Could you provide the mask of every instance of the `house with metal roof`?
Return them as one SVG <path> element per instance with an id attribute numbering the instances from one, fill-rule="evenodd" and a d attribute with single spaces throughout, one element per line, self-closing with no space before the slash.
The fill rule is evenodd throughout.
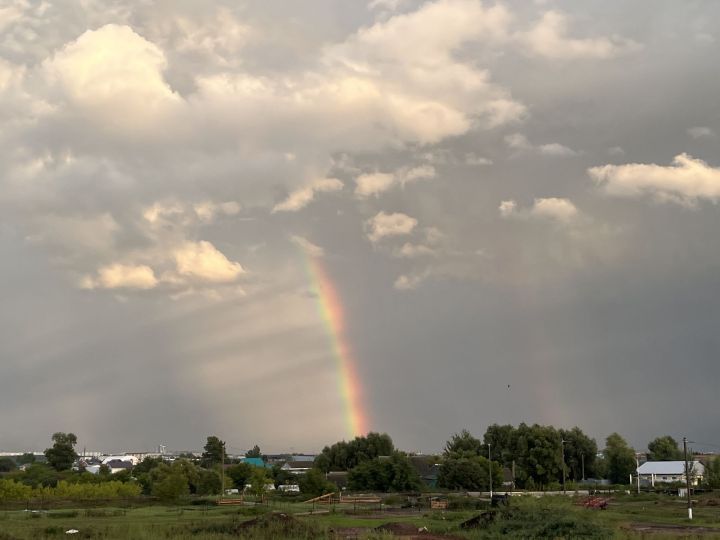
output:
<path id="1" fill-rule="evenodd" d="M 685 468 L 685 461 L 647 461 L 638 467 L 636 471 L 639 476 L 641 484 L 646 485 L 654 486 L 659 483 L 686 483 Z M 704 466 L 698 461 L 692 461 L 688 463 L 690 471 L 690 484 L 697 485 L 702 481 L 705 470 Z"/>

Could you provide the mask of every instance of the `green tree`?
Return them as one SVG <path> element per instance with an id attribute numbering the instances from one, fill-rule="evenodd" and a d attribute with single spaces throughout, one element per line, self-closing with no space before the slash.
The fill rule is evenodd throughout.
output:
<path id="1" fill-rule="evenodd" d="M 262 456 L 261 450 L 259 446 L 258 445 L 254 445 L 254 447 L 246 452 L 245 456 L 249 458 L 261 458 Z"/>
<path id="2" fill-rule="evenodd" d="M 680 449 L 677 442 L 673 437 L 668 435 L 656 438 L 648 444 L 648 448 L 649 452 L 648 459 L 652 461 L 674 461 L 683 459 L 683 453 Z"/>
<path id="3" fill-rule="evenodd" d="M 202 455 L 201 462 L 202 466 L 208 468 L 215 465 L 219 465 L 224 461 L 226 461 L 225 442 L 220 440 L 217 436 L 209 436 L 204 447 L 205 452 Z"/>
<path id="4" fill-rule="evenodd" d="M 542 489 L 552 482 L 558 482 L 562 477 L 562 462 L 561 439 L 560 433 L 552 426 L 535 425 L 529 426 L 523 423 L 519 425 L 516 431 L 514 446 L 514 453 L 518 466 L 516 470 L 516 479 L 519 486 L 525 487 L 531 477 L 535 486 Z"/>
<path id="5" fill-rule="evenodd" d="M 226 475 L 231 478 L 235 487 L 241 491 L 243 491 L 251 478 L 253 467 L 245 463 L 240 463 L 226 468 Z"/>
<path id="6" fill-rule="evenodd" d="M 370 460 L 364 461 L 349 472 L 348 481 L 350 489 L 357 490 L 366 490 L 388 492 L 414 491 L 420 489 L 421 483 L 419 476 L 407 457 L 404 453 L 396 451 L 390 457 L 380 457 Z"/>
<path id="7" fill-rule="evenodd" d="M 265 469 L 258 467 L 253 467 L 250 479 L 251 489 L 250 487 L 251 493 L 259 499 L 261 499 L 266 492 L 268 484 L 272 483 L 272 480 L 269 478 Z"/>
<path id="8" fill-rule="evenodd" d="M 454 434 L 446 444 L 444 452 L 445 456 L 458 458 L 463 457 L 479 456 L 487 452 L 487 446 L 482 442 L 476 438 L 467 430 L 463 430 L 458 434 Z"/>
<path id="9" fill-rule="evenodd" d="M 18 479 L 24 484 L 33 487 L 54 487 L 57 483 L 60 477 L 59 473 L 54 469 L 48 465 L 41 463 L 34 463 L 25 468 L 27 469 L 18 475 Z"/>
<path id="10" fill-rule="evenodd" d="M 16 469 L 16 464 L 14 460 L 8 457 L 2 457 L 0 460 L 0 472 L 10 472 Z"/>
<path id="11" fill-rule="evenodd" d="M 708 462 L 705 466 L 705 476 L 704 481 L 709 488 L 716 489 L 720 488 L 720 456 L 717 456 Z"/>
<path id="12" fill-rule="evenodd" d="M 502 425 L 494 424 L 488 427 L 484 435 L 483 440 L 485 447 L 490 444 L 491 455 L 492 459 L 501 463 L 506 467 L 511 468 L 515 458 L 514 445 L 516 430 L 512 425 Z"/>
<path id="13" fill-rule="evenodd" d="M 168 467 L 168 471 L 163 471 L 152 485 L 152 495 L 166 502 L 177 502 L 188 497 L 190 493 L 187 478 L 180 469 L 174 470 Z"/>
<path id="14" fill-rule="evenodd" d="M 221 490 L 221 476 L 214 470 L 201 469 L 198 474 L 198 478 L 196 490 L 196 495 L 213 495 L 220 494 Z"/>
<path id="15" fill-rule="evenodd" d="M 332 470 L 341 471 L 351 470 L 364 461 L 371 460 L 380 456 L 390 456 L 394 450 L 393 442 L 389 435 L 370 432 L 364 437 L 357 437 L 349 442 L 341 441 L 323 449 L 322 453 L 317 457 L 315 463 L 318 468 L 325 472 Z"/>
<path id="16" fill-rule="evenodd" d="M 300 475 L 297 480 L 301 493 L 311 497 L 323 495 L 335 491 L 335 486 L 326 480 L 325 474 L 317 468 L 314 468 L 309 470 L 306 474 Z"/>
<path id="17" fill-rule="evenodd" d="M 60 471 L 70 469 L 77 457 L 74 447 L 77 443 L 77 438 L 75 434 L 71 433 L 67 433 L 57 432 L 52 435 L 53 446 L 45 450 L 45 455 L 49 464 L 56 470 Z"/>
<path id="18" fill-rule="evenodd" d="M 629 482 L 629 476 L 635 471 L 636 467 L 635 452 L 619 434 L 614 433 L 606 438 L 606 446 L 604 454 L 607 464 L 607 474 L 610 481 L 615 484 L 625 484 Z"/>
<path id="19" fill-rule="evenodd" d="M 566 465 L 568 478 L 579 482 L 583 477 L 583 462 L 584 460 L 585 478 L 593 478 L 595 474 L 595 463 L 597 452 L 597 445 L 595 440 L 584 434 L 580 428 L 575 427 L 570 430 L 560 430 L 561 438 L 565 441 L 564 448 L 564 457 Z"/>
<path id="20" fill-rule="evenodd" d="M 466 490 L 477 491 L 489 489 L 490 463 L 488 459 L 478 455 L 465 457 L 445 457 L 442 462 L 438 476 L 438 486 L 454 490 Z M 497 487 L 502 484 L 502 465 L 493 461 L 492 470 L 493 485 Z"/>
<path id="21" fill-rule="evenodd" d="M 18 465 L 29 464 L 34 463 L 36 460 L 36 455 L 35 457 L 34 453 L 31 453 L 27 452 L 29 453 L 25 453 L 18 457 L 16 461 Z"/>

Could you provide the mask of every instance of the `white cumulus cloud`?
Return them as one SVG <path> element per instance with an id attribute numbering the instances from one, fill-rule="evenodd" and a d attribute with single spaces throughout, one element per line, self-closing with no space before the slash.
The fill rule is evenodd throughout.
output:
<path id="1" fill-rule="evenodd" d="M 231 261 L 211 243 L 207 241 L 188 242 L 174 250 L 173 254 L 176 264 L 177 273 L 179 277 L 211 283 L 226 283 L 234 281 L 245 272 L 241 265 L 237 262 Z"/>
<path id="2" fill-rule="evenodd" d="M 720 168 L 713 167 L 704 161 L 683 153 L 674 157 L 672 165 L 666 166 L 651 164 L 632 163 L 620 165 L 607 165 L 588 168 L 589 175 L 600 185 L 607 194 L 620 197 L 637 197 L 648 195 L 660 201 L 669 201 L 691 206 L 701 199 L 706 199 L 715 202 L 720 198 Z"/>
<path id="3" fill-rule="evenodd" d="M 278 212 L 293 212 L 298 211 L 305 207 L 314 200 L 316 194 L 318 193 L 339 191 L 343 189 L 343 184 L 340 180 L 333 178 L 324 178 L 314 181 L 309 185 L 291 192 L 285 200 L 277 204 L 273 209 L 273 213 Z"/>
<path id="4" fill-rule="evenodd" d="M 81 283 L 81 288 L 92 289 L 96 288 L 111 289 L 138 289 L 142 290 L 151 289 L 157 286 L 158 281 L 154 273 L 153 269 L 145 265 L 129 265 L 117 263 L 102 267 L 98 270 L 97 277 L 86 276 Z"/>
<path id="5" fill-rule="evenodd" d="M 410 234 L 414 230 L 419 222 L 414 218 L 402 213 L 395 213 L 389 214 L 381 212 L 366 222 L 367 235 L 370 241 L 374 243 L 388 237 L 404 236 Z"/>

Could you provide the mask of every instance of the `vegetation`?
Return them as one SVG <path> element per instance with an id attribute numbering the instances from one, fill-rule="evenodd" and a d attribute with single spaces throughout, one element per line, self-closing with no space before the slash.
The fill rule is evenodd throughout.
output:
<path id="1" fill-rule="evenodd" d="M 370 432 L 367 436 L 357 437 L 350 442 L 343 441 L 336 443 L 329 447 L 325 447 L 315 461 L 315 466 L 324 472 L 335 471 L 349 471 L 361 463 L 382 456 L 390 456 L 395 449 L 392 440 L 389 435 Z"/>
<path id="2" fill-rule="evenodd" d="M 604 456 L 607 463 L 607 475 L 612 484 L 624 484 L 629 482 L 629 476 L 634 472 L 636 467 L 635 452 L 619 434 L 614 433 L 606 438 L 606 446 Z"/>
<path id="3" fill-rule="evenodd" d="M 682 460 L 684 456 L 678 445 L 677 441 L 673 437 L 666 435 L 667 436 L 658 437 L 649 443 L 648 444 L 648 459 L 652 461 L 665 461 Z"/>
<path id="4" fill-rule="evenodd" d="M 59 471 L 70 469 L 77 458 L 74 448 L 77 443 L 77 438 L 75 434 L 69 433 L 58 432 L 52 435 L 53 446 L 45 450 L 45 455 L 50 466 Z"/>
<path id="5" fill-rule="evenodd" d="M 364 461 L 350 471 L 348 480 L 350 489 L 360 491 L 400 492 L 417 490 L 421 488 L 421 481 L 417 473 L 404 453 L 396 451 L 389 457 L 377 457 L 373 459 Z"/>

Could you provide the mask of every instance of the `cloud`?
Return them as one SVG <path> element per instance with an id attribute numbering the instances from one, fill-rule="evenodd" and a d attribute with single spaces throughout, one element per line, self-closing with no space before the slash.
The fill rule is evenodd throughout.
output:
<path id="1" fill-rule="evenodd" d="M 608 165 L 593 167 L 587 170 L 590 177 L 601 186 L 608 195 L 620 197 L 639 197 L 649 195 L 660 201 L 668 201 L 686 205 L 693 205 L 700 199 L 706 199 L 716 203 L 720 196 L 720 168 L 711 167 L 704 161 L 683 153 L 675 157 L 671 166 L 633 163 L 621 165 Z"/>
<path id="2" fill-rule="evenodd" d="M 405 243 L 402 247 L 394 252 L 394 255 L 399 258 L 407 258 L 411 259 L 423 257 L 433 257 L 438 255 L 436 250 L 428 246 L 421 244 Z"/>
<path id="3" fill-rule="evenodd" d="M 202 201 L 204 202 L 194 204 L 193 207 L 195 213 L 202 222 L 208 223 L 212 222 L 217 214 L 220 213 L 229 216 L 237 215 L 241 210 L 241 206 L 236 201 L 229 201 L 221 203 L 215 203 L 211 201 Z"/>
<path id="4" fill-rule="evenodd" d="M 356 179 L 355 197 L 362 198 L 375 197 L 397 185 L 404 186 L 415 181 L 434 178 L 436 174 L 435 168 L 429 165 L 423 165 L 411 168 L 402 168 L 397 170 L 393 173 L 372 173 L 360 175 Z"/>
<path id="5" fill-rule="evenodd" d="M 493 164 L 493 161 L 491 159 L 478 155 L 474 153 L 466 153 L 465 156 L 465 164 L 473 166 L 488 166 Z"/>
<path id="6" fill-rule="evenodd" d="M 711 128 L 703 126 L 695 126 L 697 127 L 692 127 L 687 130 L 687 132 L 691 137 L 695 139 L 706 138 L 711 138 L 716 136 L 715 132 Z"/>
<path id="7" fill-rule="evenodd" d="M 283 202 L 276 204 L 273 209 L 273 213 L 280 212 L 295 212 L 300 210 L 313 201 L 317 193 L 333 192 L 343 190 L 343 184 L 340 180 L 333 178 L 324 178 L 315 181 L 309 185 L 292 192 L 288 196 Z"/>
<path id="8" fill-rule="evenodd" d="M 157 286 L 158 282 L 155 276 L 153 269 L 145 265 L 128 265 L 116 263 L 103 267 L 98 270 L 97 278 L 86 276 L 81 282 L 81 288 L 90 289 L 98 288 L 107 289 L 137 289 L 144 290 L 151 289 Z"/>
<path id="9" fill-rule="evenodd" d="M 320 257 L 324 256 L 324 250 L 322 247 L 315 244 L 303 237 L 294 235 L 290 239 L 294 244 L 298 246 L 302 249 L 308 254 L 313 257 Z"/>
<path id="10" fill-rule="evenodd" d="M 388 237 L 392 237 L 408 235 L 414 230 L 418 223 L 416 219 L 402 213 L 396 213 L 388 214 L 381 212 L 367 221 L 365 225 L 368 232 L 367 236 L 370 241 L 374 243 Z"/>
<path id="11" fill-rule="evenodd" d="M 498 209 L 501 217 L 505 219 L 513 218 L 550 220 L 560 223 L 568 223 L 574 220 L 578 216 L 579 212 L 576 206 L 567 198 L 536 198 L 529 209 L 520 210 L 514 200 L 508 200 L 502 201 Z"/>
<path id="12" fill-rule="evenodd" d="M 520 152 L 535 153 L 545 156 L 556 157 L 566 157 L 578 155 L 576 151 L 559 143 L 550 143 L 538 145 L 532 144 L 525 135 L 519 133 L 515 133 L 506 136 L 505 141 L 508 147 Z"/>
<path id="13" fill-rule="evenodd" d="M 245 272 L 239 263 L 231 261 L 211 243 L 207 241 L 189 242 L 174 250 L 173 255 L 176 264 L 177 276 L 206 283 L 228 283 L 234 281 Z M 168 281 L 174 281 L 173 276 L 167 276 Z"/>
<path id="14" fill-rule="evenodd" d="M 105 130 L 130 130 L 145 129 L 160 130 L 162 126 L 156 125 L 173 112 L 174 107 L 180 104 L 181 99 L 164 80 L 163 71 L 167 65 L 164 53 L 154 44 L 141 37 L 128 26 L 109 24 L 95 30 L 89 30 L 64 47 L 42 66 L 49 84 L 59 91 L 70 107 L 89 121 Z"/>
<path id="15" fill-rule="evenodd" d="M 607 59 L 638 50 L 641 46 L 632 40 L 621 38 L 616 36 L 591 38 L 572 38 L 567 35 L 568 17 L 563 13 L 556 11 L 547 11 L 534 27 L 528 31 L 519 33 L 517 36 L 520 43 L 524 44 L 528 53 L 554 60 L 597 59 Z"/>

